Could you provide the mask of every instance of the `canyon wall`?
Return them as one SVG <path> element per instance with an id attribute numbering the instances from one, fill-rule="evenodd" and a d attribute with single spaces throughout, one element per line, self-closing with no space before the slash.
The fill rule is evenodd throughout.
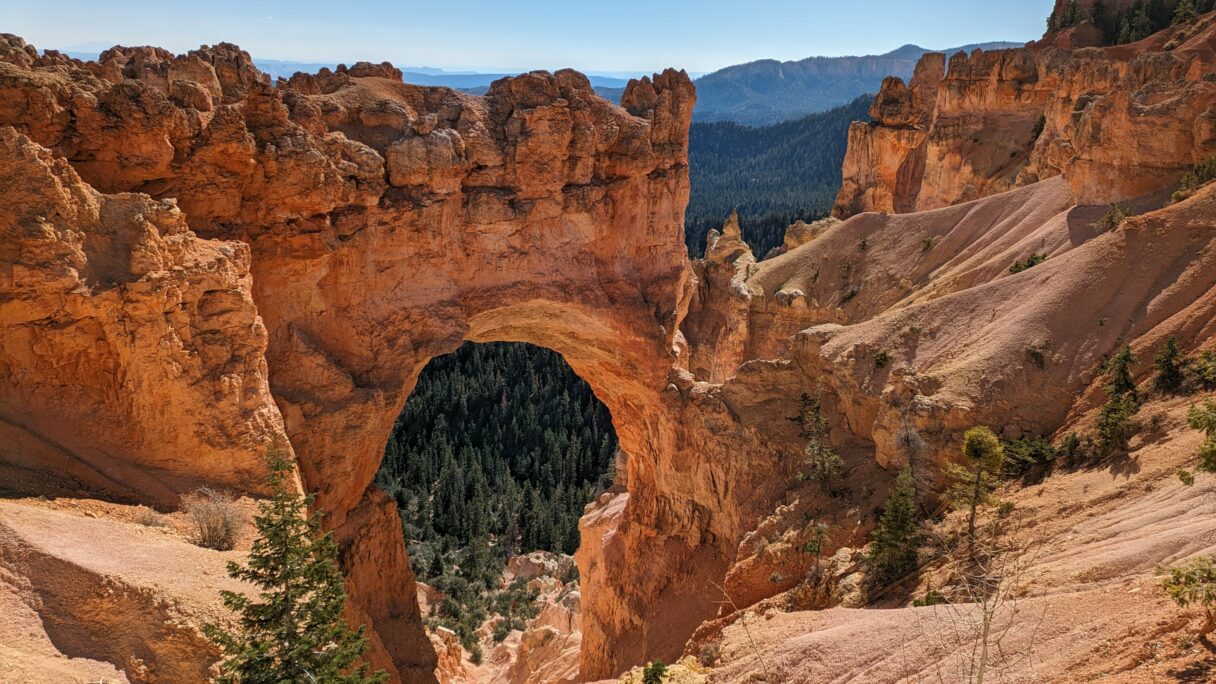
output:
<path id="1" fill-rule="evenodd" d="M 946 65 L 942 55 L 925 55 L 908 87 L 898 78 L 887 79 L 871 110 L 872 122 L 854 123 L 850 130 L 842 183 L 834 213 L 840 218 L 867 211 L 903 213 L 937 208 L 994 194 L 1059 175 L 1067 178 L 1077 204 L 1099 204 L 1121 201 L 1158 191 L 1174 184 L 1190 165 L 1216 153 L 1216 111 L 1213 107 L 1212 65 L 1216 42 L 1216 15 L 1210 14 L 1198 20 L 1163 31 L 1139 43 L 1115 47 L 1074 50 L 1036 46 L 1020 49 L 955 54 Z"/>

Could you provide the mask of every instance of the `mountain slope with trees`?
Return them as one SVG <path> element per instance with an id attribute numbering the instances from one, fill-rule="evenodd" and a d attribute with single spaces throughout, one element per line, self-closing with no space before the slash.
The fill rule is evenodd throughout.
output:
<path id="1" fill-rule="evenodd" d="M 782 243 L 786 226 L 797 220 L 813 220 L 829 214 L 841 181 L 841 166 L 846 149 L 848 128 L 853 121 L 866 120 L 872 95 L 863 95 L 840 107 L 780 124 L 754 128 L 728 122 L 694 123 L 690 131 L 690 170 L 692 190 L 685 220 L 686 243 L 693 257 L 704 253 L 706 232 L 712 228 L 719 228 L 732 210 L 738 209 L 744 236 L 758 258 Z"/>

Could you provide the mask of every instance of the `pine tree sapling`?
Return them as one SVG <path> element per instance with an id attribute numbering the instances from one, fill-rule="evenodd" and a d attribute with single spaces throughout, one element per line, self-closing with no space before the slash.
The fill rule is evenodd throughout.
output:
<path id="1" fill-rule="evenodd" d="M 1182 565 L 1170 569 L 1170 575 L 1163 581 L 1163 585 L 1169 595 L 1181 606 L 1197 605 L 1205 611 L 1205 620 L 1198 632 L 1198 636 L 1203 637 L 1216 630 L 1216 557 L 1209 556 L 1192 560 Z"/>
<path id="2" fill-rule="evenodd" d="M 208 638 L 218 645 L 226 657 L 215 681 L 224 684 L 267 684 L 316 682 L 330 684 L 369 684 L 387 679 L 386 673 L 368 674 L 366 663 L 359 662 L 367 643 L 362 628 L 351 630 L 340 616 L 345 603 L 344 581 L 337 563 L 337 548 L 330 535 L 322 531 L 320 513 L 310 512 L 313 496 L 300 497 L 289 489 L 288 481 L 294 465 L 278 451 L 268 456 L 272 497 L 260 504 L 255 523 L 260 536 L 253 544 L 247 564 L 228 563 L 229 575 L 260 588 L 257 598 L 230 591 L 221 592 L 225 606 L 238 614 L 238 626 L 232 632 L 211 624 L 204 628 Z"/>
<path id="3" fill-rule="evenodd" d="M 1164 393 L 1173 394 L 1178 392 L 1182 387 L 1184 381 L 1186 361 L 1181 352 L 1176 336 L 1171 335 L 1153 360 L 1157 373 L 1154 383 L 1156 389 Z"/>
<path id="4" fill-rule="evenodd" d="M 1192 406 L 1188 413 L 1188 423 L 1191 428 L 1203 431 L 1205 435 L 1205 440 L 1200 448 L 1198 470 L 1210 473 L 1216 473 L 1216 401 L 1206 400 L 1201 404 Z"/>
<path id="5" fill-rule="evenodd" d="M 876 528 L 872 534 L 872 543 L 866 558 L 866 563 L 874 581 L 886 584 L 893 582 L 916 569 L 918 562 L 918 550 L 920 539 L 917 497 L 914 479 L 910 468 L 904 468 L 897 477 L 885 503 Z"/>

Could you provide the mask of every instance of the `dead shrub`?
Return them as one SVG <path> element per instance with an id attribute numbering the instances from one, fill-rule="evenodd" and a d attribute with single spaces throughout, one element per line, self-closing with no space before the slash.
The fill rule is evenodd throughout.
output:
<path id="1" fill-rule="evenodd" d="M 194 543 L 205 548 L 226 551 L 234 548 L 239 529 L 244 521 L 244 515 L 231 495 L 203 487 L 184 498 L 183 510 L 190 516 L 195 528 Z"/>
<path id="2" fill-rule="evenodd" d="M 133 516 L 133 522 L 140 525 L 151 527 L 164 527 L 166 523 L 161 515 L 151 508 L 144 506 L 138 507 Z"/>

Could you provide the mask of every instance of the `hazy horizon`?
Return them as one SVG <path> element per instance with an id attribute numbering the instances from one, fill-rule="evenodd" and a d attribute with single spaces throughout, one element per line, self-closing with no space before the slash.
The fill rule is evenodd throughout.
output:
<path id="1" fill-rule="evenodd" d="M 635 0 L 618 0 L 611 12 L 549 0 L 537 0 L 525 8 L 487 0 L 471 0 L 458 15 L 431 4 L 372 1 L 344 6 L 344 14 L 334 14 L 332 3 L 217 0 L 206 5 L 169 6 L 144 0 L 117 3 L 64 0 L 61 11 L 47 13 L 42 6 L 0 0 L 6 16 L 4 31 L 18 34 L 38 48 L 92 53 L 116 45 L 156 45 L 178 53 L 217 42 L 235 42 L 257 59 L 322 64 L 390 61 L 396 65 L 491 73 L 574 67 L 591 74 L 623 76 L 674 67 L 701 73 L 761 59 L 796 60 L 808 57 L 883 54 L 909 43 L 936 50 L 972 43 L 1003 41 L 1023 42 L 1040 37 L 1053 0 L 1015 0 L 995 6 L 961 0 L 932 0 L 912 6 L 891 0 L 841 6 L 836 3 L 758 0 L 745 9 L 726 1 L 646 3 Z"/>

